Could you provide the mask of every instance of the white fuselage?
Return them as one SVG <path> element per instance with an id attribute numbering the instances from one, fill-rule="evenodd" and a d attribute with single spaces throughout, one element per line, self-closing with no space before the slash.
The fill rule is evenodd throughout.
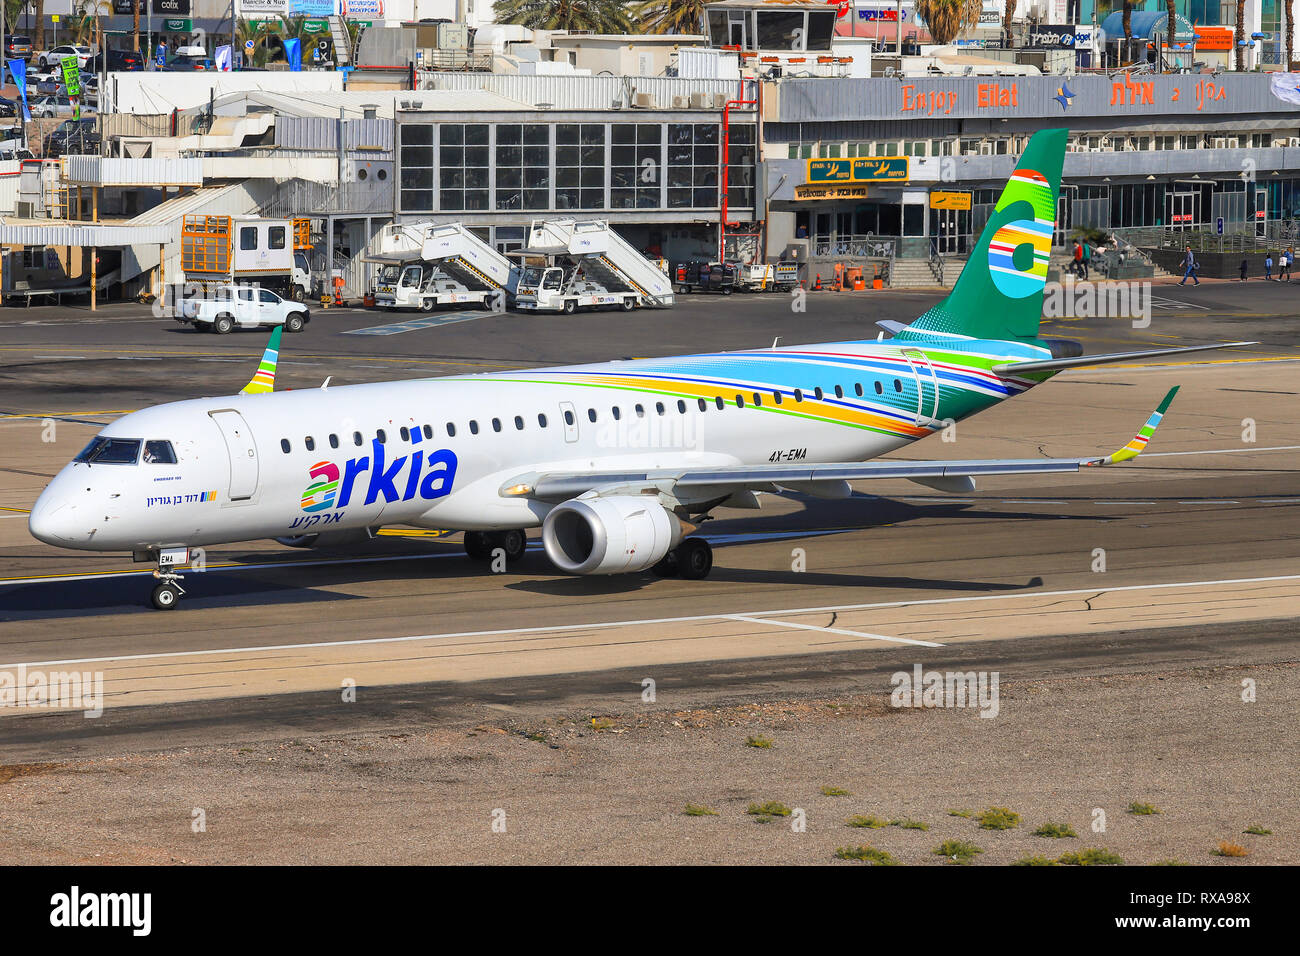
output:
<path id="1" fill-rule="evenodd" d="M 873 343 L 837 343 L 838 355 L 881 356 L 884 395 L 848 383 L 867 374 L 846 359 L 808 358 L 808 392 L 795 407 L 789 390 L 775 415 L 773 385 L 758 381 L 758 373 L 707 387 L 745 397 L 743 407 L 733 397 L 668 394 L 669 384 L 687 379 L 664 373 L 663 359 L 652 377 L 637 378 L 640 361 L 180 401 L 127 414 L 102 430 L 102 437 L 172 444 L 175 462 L 87 463 L 74 461 L 57 474 L 34 505 L 29 524 L 36 538 L 62 547 L 106 551 L 204 545 L 402 524 L 450 530 L 493 530 L 537 527 L 552 505 L 499 493 L 506 481 L 521 474 L 718 466 L 790 461 L 826 462 L 867 460 L 930 433 L 934 424 L 911 407 L 927 395 L 919 372 L 899 357 L 899 348 Z M 813 385 L 822 385 L 825 406 L 842 406 L 834 414 L 880 416 L 887 429 L 855 427 L 811 414 Z M 836 369 L 843 369 L 847 398 L 835 401 Z M 799 350 L 784 353 L 793 367 L 804 361 Z M 988 405 L 1006 396 L 987 395 Z"/>

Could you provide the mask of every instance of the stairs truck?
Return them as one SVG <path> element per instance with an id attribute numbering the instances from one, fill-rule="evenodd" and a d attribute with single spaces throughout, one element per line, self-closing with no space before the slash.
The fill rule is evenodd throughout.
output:
<path id="1" fill-rule="evenodd" d="M 515 298 L 516 308 L 523 310 L 572 313 L 580 308 L 617 307 L 627 311 L 640 307 L 670 307 L 674 304 L 671 280 L 658 263 L 648 259 L 616 233 L 606 221 L 563 218 L 533 221 L 523 255 L 527 264 L 520 278 Z"/>
<path id="2" fill-rule="evenodd" d="M 258 286 L 299 301 L 309 298 L 311 291 L 310 267 L 307 254 L 311 247 L 309 218 L 278 219 L 208 215 L 185 215 L 182 222 L 181 243 L 181 266 L 186 284 L 196 284 L 205 291 L 229 285 Z"/>
<path id="3" fill-rule="evenodd" d="M 368 257 L 382 266 L 374 292 L 375 307 L 386 309 L 416 309 L 429 313 L 439 306 L 476 304 L 494 310 L 503 310 L 518 286 L 518 271 L 516 265 L 460 223 L 424 226 L 418 238 L 419 248 Z M 414 229 L 405 225 L 402 238 L 409 239 Z"/>

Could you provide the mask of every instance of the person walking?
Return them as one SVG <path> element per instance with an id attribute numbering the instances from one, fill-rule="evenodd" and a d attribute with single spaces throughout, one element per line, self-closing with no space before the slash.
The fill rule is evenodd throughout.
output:
<path id="1" fill-rule="evenodd" d="M 1289 261 L 1287 253 L 1284 249 L 1279 252 L 1278 265 L 1278 281 L 1287 281 L 1286 277 L 1288 273 Z"/>
<path id="2" fill-rule="evenodd" d="M 1270 251 L 1265 256 L 1264 264 L 1265 270 L 1265 280 L 1272 280 L 1272 275 L 1273 259 Z"/>
<path id="3" fill-rule="evenodd" d="M 1082 250 L 1082 256 L 1083 278 L 1086 281 L 1089 277 L 1089 273 L 1091 265 L 1092 249 L 1085 237 L 1081 242 Z"/>
<path id="4" fill-rule="evenodd" d="M 1076 238 L 1073 251 L 1073 257 L 1072 270 L 1076 277 L 1082 277 L 1083 259 L 1082 246 Z"/>
<path id="5" fill-rule="evenodd" d="M 1247 281 L 1248 265 L 1248 260 L 1244 257 L 1240 264 L 1240 281 Z"/>
<path id="6" fill-rule="evenodd" d="M 1185 270 L 1183 277 L 1179 284 L 1180 286 L 1184 285 L 1189 277 L 1193 280 L 1194 285 L 1199 285 L 1199 280 L 1196 275 L 1197 265 L 1192 251 L 1189 244 L 1185 248 L 1184 264 Z"/>

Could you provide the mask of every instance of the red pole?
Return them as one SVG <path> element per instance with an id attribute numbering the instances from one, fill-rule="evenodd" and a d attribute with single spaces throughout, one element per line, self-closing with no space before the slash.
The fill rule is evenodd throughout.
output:
<path id="1" fill-rule="evenodd" d="M 730 100 L 724 105 L 723 116 L 722 173 L 721 186 L 720 262 L 725 262 L 725 231 L 728 225 L 728 178 L 729 156 L 729 111 L 734 106 L 757 106 L 757 100 Z M 756 136 L 755 146 L 755 150 L 759 149 Z"/>

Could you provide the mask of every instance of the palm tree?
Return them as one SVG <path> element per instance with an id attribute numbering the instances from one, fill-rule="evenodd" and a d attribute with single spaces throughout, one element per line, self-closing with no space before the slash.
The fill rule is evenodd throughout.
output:
<path id="1" fill-rule="evenodd" d="M 978 24 L 982 6 L 981 0 L 916 0 L 916 12 L 924 21 L 935 44 L 947 45 L 964 31 Z"/>
<path id="2" fill-rule="evenodd" d="M 133 0 L 133 50 L 137 55 L 139 52 L 140 9 L 141 0 Z"/>
<path id="3" fill-rule="evenodd" d="M 34 0 L 34 9 L 35 27 L 33 45 L 34 49 L 41 50 L 45 49 L 45 34 L 44 15 L 45 0 Z"/>
<path id="4" fill-rule="evenodd" d="M 1166 0 L 1167 14 L 1167 33 L 1166 48 L 1169 52 L 1170 59 L 1169 64 L 1172 69 L 1173 62 L 1173 55 L 1172 51 L 1176 34 L 1176 0 Z"/>
<path id="5" fill-rule="evenodd" d="M 1132 57 L 1132 25 L 1131 21 L 1133 9 L 1131 0 L 1123 0 L 1122 24 L 1125 40 L 1124 51 L 1122 58 L 1126 63 L 1131 61 Z"/>
<path id="6" fill-rule="evenodd" d="M 1235 59 L 1235 69 L 1241 72 L 1244 68 L 1244 30 L 1245 0 L 1237 0 L 1235 10 L 1235 22 L 1234 45 L 1236 54 Z"/>
<path id="7" fill-rule="evenodd" d="M 497 0 L 493 7 L 496 22 L 520 25 L 530 29 L 561 30 L 607 34 L 630 34 L 636 31 L 620 0 Z"/>
<path id="8" fill-rule="evenodd" d="M 246 49 L 247 42 L 251 40 L 254 44 L 250 65 L 256 67 L 264 66 L 269 53 L 265 42 L 273 32 L 268 21 L 261 21 L 255 22 L 246 18 L 240 18 L 236 24 L 236 41 L 240 50 Z"/>
<path id="9" fill-rule="evenodd" d="M 1018 0 L 1006 0 L 1005 4 L 1003 21 L 1004 35 L 1004 45 L 1009 49 L 1012 45 L 1012 22 Z"/>
<path id="10" fill-rule="evenodd" d="M 1286 29 L 1286 57 L 1287 63 L 1285 69 L 1290 71 L 1293 60 L 1293 44 L 1294 30 L 1292 18 L 1292 12 L 1293 4 L 1292 0 L 1285 0 L 1284 5 Z"/>
<path id="11" fill-rule="evenodd" d="M 647 33 L 668 34 L 698 34 L 703 28 L 703 19 L 707 0 L 642 0 L 632 5 L 632 13 L 638 25 Z"/>

